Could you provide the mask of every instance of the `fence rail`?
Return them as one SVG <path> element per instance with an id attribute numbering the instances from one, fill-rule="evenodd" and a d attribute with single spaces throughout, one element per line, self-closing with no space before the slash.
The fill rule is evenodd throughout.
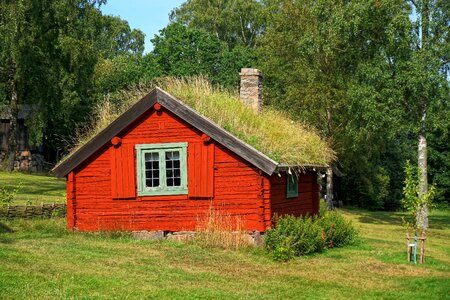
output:
<path id="1" fill-rule="evenodd" d="M 32 206 L 26 205 L 12 206 L 10 205 L 0 206 L 0 217 L 13 218 L 23 218 L 27 219 L 38 218 L 43 218 L 62 217 L 66 216 L 66 204 L 41 204 L 43 205 Z"/>

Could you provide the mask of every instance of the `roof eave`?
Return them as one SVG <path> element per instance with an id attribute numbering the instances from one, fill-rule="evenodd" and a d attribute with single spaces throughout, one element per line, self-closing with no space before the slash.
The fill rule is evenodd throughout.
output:
<path id="1" fill-rule="evenodd" d="M 327 166 L 329 165 L 321 164 L 299 164 L 295 165 L 280 163 L 282 164 L 278 164 L 274 172 L 277 172 L 286 171 L 290 169 L 311 170 L 324 170 L 329 167 Z"/>

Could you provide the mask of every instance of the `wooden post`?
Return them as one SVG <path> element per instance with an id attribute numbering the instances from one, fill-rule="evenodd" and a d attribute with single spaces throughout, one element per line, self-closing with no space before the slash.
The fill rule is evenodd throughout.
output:
<path id="1" fill-rule="evenodd" d="M 326 172 L 326 176 L 327 180 L 326 185 L 326 198 L 328 209 L 334 209 L 333 198 L 333 171 L 331 167 L 327 167 Z"/>
<path id="2" fill-rule="evenodd" d="M 411 253 L 410 242 L 410 238 L 409 233 L 406 233 L 407 249 L 407 261 L 410 262 L 411 260 Z"/>
<path id="3" fill-rule="evenodd" d="M 420 238 L 420 259 L 419 261 L 422 265 L 425 261 L 425 259 L 424 252 L 425 252 L 424 247 L 424 243 L 426 238 L 425 233 L 423 230 Z"/>

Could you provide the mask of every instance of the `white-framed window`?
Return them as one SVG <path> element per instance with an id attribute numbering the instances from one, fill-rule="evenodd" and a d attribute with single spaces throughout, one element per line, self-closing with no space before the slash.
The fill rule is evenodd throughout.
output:
<path id="1" fill-rule="evenodd" d="M 137 175 L 138 191 L 138 196 L 165 195 L 188 194 L 187 183 L 187 143 L 166 143 L 164 144 L 139 144 L 135 146 L 136 150 Z"/>

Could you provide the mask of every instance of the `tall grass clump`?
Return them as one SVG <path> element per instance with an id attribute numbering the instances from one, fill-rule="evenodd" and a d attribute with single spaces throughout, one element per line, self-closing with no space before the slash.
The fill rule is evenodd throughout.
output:
<path id="1" fill-rule="evenodd" d="M 214 86 L 203 76 L 195 76 L 184 78 L 166 77 L 157 79 L 151 85 L 137 85 L 107 98 L 97 105 L 95 112 L 87 130 L 81 131 L 77 138 L 75 150 L 101 131 L 123 112 L 157 86 L 171 94 L 181 101 L 234 135 L 268 156 L 278 162 L 293 165 L 326 165 L 334 159 L 334 153 L 312 128 L 308 128 L 297 122 L 290 120 L 285 113 L 266 107 L 261 113 L 257 113 L 239 101 L 238 93 Z"/>
<path id="2" fill-rule="evenodd" d="M 234 216 L 220 209 L 215 208 L 211 205 L 207 213 L 202 217 L 197 220 L 196 233 L 194 240 L 194 243 L 207 248 L 216 248 L 237 250 L 238 249 L 248 247 L 253 245 L 251 236 L 243 230 L 243 224 L 240 216 Z"/>
<path id="3" fill-rule="evenodd" d="M 353 243 L 357 235 L 357 232 L 352 223 L 344 218 L 342 215 L 335 211 L 314 217 L 308 216 L 301 217 L 285 216 L 275 220 L 276 226 L 266 232 L 265 246 L 272 256 L 274 260 L 282 261 L 286 261 L 295 257 L 323 251 L 325 249 L 345 246 Z"/>

